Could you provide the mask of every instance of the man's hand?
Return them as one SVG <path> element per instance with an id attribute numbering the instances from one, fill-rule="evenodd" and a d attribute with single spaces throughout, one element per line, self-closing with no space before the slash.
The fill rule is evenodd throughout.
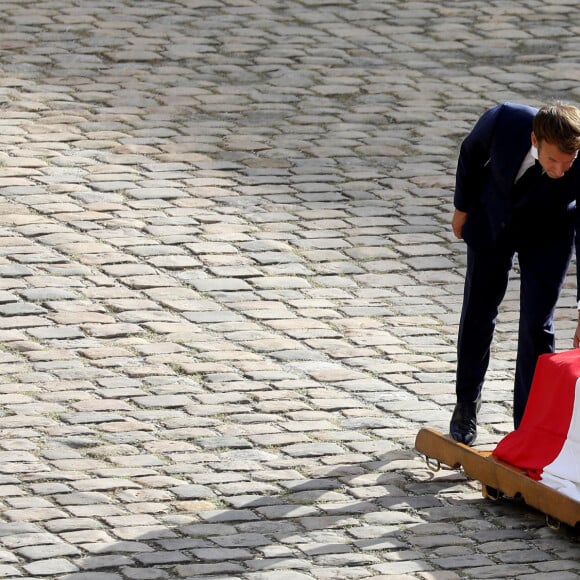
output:
<path id="1" fill-rule="evenodd" d="M 580 346 L 580 315 L 579 313 L 579 318 L 577 326 L 575 332 L 573 340 L 573 347 L 575 348 L 579 348 Z"/>
<path id="2" fill-rule="evenodd" d="M 452 229 L 454 234 L 457 239 L 463 239 L 463 228 L 467 219 L 467 212 L 465 212 L 455 209 L 452 219 L 451 226 L 452 224 Z"/>

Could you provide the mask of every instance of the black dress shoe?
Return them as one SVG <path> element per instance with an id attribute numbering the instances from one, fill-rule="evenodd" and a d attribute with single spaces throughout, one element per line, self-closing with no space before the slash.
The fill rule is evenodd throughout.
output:
<path id="1" fill-rule="evenodd" d="M 450 427 L 450 434 L 453 439 L 459 442 L 469 446 L 474 444 L 477 434 L 477 416 L 481 406 L 481 398 L 474 402 L 458 402 L 455 407 L 454 411 L 451 418 Z"/>

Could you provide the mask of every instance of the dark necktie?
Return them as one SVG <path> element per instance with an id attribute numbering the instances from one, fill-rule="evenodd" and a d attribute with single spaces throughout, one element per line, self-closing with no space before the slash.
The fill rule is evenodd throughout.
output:
<path id="1" fill-rule="evenodd" d="M 514 205 L 518 206 L 522 201 L 522 199 L 531 184 L 541 177 L 543 170 L 543 168 L 537 159 L 534 164 L 527 169 L 524 173 L 515 183 L 513 187 L 513 197 Z"/>

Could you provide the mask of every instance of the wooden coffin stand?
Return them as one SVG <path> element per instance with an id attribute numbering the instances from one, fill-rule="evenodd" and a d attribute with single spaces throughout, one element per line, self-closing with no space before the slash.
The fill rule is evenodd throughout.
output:
<path id="1" fill-rule="evenodd" d="M 481 482 L 483 496 L 494 501 L 503 498 L 520 498 L 528 505 L 544 513 L 548 524 L 556 529 L 563 523 L 573 527 L 580 527 L 580 503 L 548 486 L 529 477 L 523 470 L 511 465 L 492 455 L 492 451 L 481 451 L 457 442 L 450 437 L 430 428 L 422 428 L 416 436 L 415 447 L 417 451 L 425 456 L 428 466 L 436 472 L 442 464 L 453 469 L 461 469 L 468 477 Z"/>

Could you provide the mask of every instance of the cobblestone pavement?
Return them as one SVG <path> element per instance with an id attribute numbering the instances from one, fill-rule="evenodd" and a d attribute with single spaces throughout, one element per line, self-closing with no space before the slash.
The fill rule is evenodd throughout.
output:
<path id="1" fill-rule="evenodd" d="M 551 98 L 580 101 L 580 18 L 575 1 L 215 0 L 5 0 L 0 15 L 0 413 L 0 578 L 84 580 L 214 579 L 281 580 L 518 578 L 563 580 L 580 577 L 580 546 L 577 531 L 547 527 L 542 515 L 513 500 L 497 504 L 482 498 L 479 484 L 454 471 L 431 472 L 413 449 L 416 432 L 424 424 L 446 430 L 453 401 L 454 344 L 462 286 L 465 250 L 449 231 L 454 167 L 459 141 L 483 109 L 506 99 L 538 105 Z M 510 430 L 517 275 L 503 309 L 482 414 L 481 445 L 492 445 Z M 559 349 L 570 348 L 575 321 L 574 284 L 570 279 L 558 310 Z"/>

